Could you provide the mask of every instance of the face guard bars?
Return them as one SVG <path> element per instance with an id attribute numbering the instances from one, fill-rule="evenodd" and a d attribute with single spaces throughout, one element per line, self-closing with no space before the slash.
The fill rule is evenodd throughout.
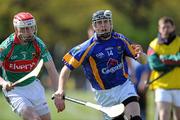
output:
<path id="1" fill-rule="evenodd" d="M 100 10 L 96 12 L 95 12 L 92 17 L 92 24 L 95 29 L 96 27 L 96 22 L 98 21 L 105 20 L 109 20 L 110 24 L 111 24 L 111 28 L 110 31 L 102 32 L 97 32 L 99 33 L 95 32 L 100 35 L 103 34 L 111 33 L 113 28 L 112 17 L 112 12 L 109 10 Z"/>
<path id="2" fill-rule="evenodd" d="M 13 23 L 15 29 L 15 33 L 19 36 L 18 37 L 24 41 L 26 41 L 30 40 L 34 38 L 34 35 L 38 34 L 37 33 L 37 29 L 36 22 L 34 18 L 30 13 L 22 12 L 14 16 Z"/>

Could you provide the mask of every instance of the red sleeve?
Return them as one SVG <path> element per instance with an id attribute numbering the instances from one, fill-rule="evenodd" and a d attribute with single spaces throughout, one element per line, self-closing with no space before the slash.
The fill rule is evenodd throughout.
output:
<path id="1" fill-rule="evenodd" d="M 150 46 L 147 51 L 147 55 L 149 56 L 155 53 L 155 52 Z"/>

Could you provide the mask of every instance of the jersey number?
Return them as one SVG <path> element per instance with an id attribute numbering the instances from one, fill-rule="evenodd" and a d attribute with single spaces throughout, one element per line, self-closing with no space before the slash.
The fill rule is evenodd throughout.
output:
<path id="1" fill-rule="evenodd" d="M 108 56 L 114 55 L 113 54 L 112 50 L 108 50 L 110 51 L 107 51 Z"/>

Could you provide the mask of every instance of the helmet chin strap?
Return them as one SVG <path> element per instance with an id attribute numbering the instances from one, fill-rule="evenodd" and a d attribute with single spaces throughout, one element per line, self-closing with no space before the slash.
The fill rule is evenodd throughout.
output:
<path id="1" fill-rule="evenodd" d="M 112 29 L 110 31 L 106 32 L 96 33 L 98 37 L 99 37 L 104 40 L 106 40 L 110 38 L 111 37 Z"/>
<path id="2" fill-rule="evenodd" d="M 33 41 L 34 40 L 34 36 L 32 36 L 28 38 L 24 37 L 21 35 L 18 36 L 18 37 L 22 42 L 22 43 L 26 44 Z"/>
<path id="3" fill-rule="evenodd" d="M 104 40 L 106 40 L 110 38 L 111 36 L 111 32 L 106 32 L 108 33 L 101 34 L 97 34 L 97 36 Z"/>
<path id="4" fill-rule="evenodd" d="M 106 40 L 110 38 L 111 36 L 112 30 L 113 32 L 113 26 L 111 21 L 111 26 L 110 30 L 105 29 L 104 31 L 98 32 L 99 31 L 95 26 L 95 24 L 93 24 L 93 28 L 96 32 L 98 38 L 99 36 L 101 39 Z"/>

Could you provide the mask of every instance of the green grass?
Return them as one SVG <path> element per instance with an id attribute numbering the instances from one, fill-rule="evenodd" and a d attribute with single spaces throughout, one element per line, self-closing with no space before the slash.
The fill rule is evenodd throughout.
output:
<path id="1" fill-rule="evenodd" d="M 48 99 L 50 107 L 52 111 L 52 120 L 59 120 L 57 119 L 66 120 L 100 120 L 102 119 L 102 115 L 101 112 L 95 110 L 78 104 L 67 101 L 66 102 L 66 107 L 65 111 L 64 111 L 61 113 L 57 113 L 54 105 L 52 101 L 51 99 L 50 101 L 50 97 L 49 95 Z M 89 90 L 89 92 L 77 91 L 68 91 L 66 94 L 71 97 L 73 97 L 79 99 L 84 100 L 95 103 L 93 95 Z M 50 95 L 52 94 L 47 94 Z"/>
<path id="2" fill-rule="evenodd" d="M 54 92 L 50 91 L 46 91 L 46 95 L 48 102 L 49 108 L 50 106 L 52 120 L 102 120 L 102 113 L 98 111 L 91 108 L 74 103 L 67 101 L 66 102 L 66 108 L 63 112 L 59 113 L 57 113 L 56 109 L 52 100 L 51 99 L 51 94 Z M 0 120 L 22 120 L 13 112 L 12 112 L 10 107 L 6 101 L 4 97 L 1 92 L 0 97 Z M 94 96 L 92 92 L 90 91 L 82 91 L 84 90 L 79 91 L 75 90 L 70 90 L 72 91 L 67 91 L 67 93 L 66 94 L 71 97 L 79 99 L 84 100 L 95 103 Z M 154 107 L 153 93 L 152 91 L 148 91 L 147 98 L 148 102 L 147 113 L 147 120 L 152 120 L 155 112 Z"/>
<path id="3" fill-rule="evenodd" d="M 20 119 L 19 118 L 15 113 L 11 111 L 11 108 L 6 101 L 2 93 L 0 93 L 0 120 L 22 120 Z"/>
<path id="4" fill-rule="evenodd" d="M 155 108 L 154 97 L 154 91 L 152 91 L 148 90 L 147 95 L 147 99 L 146 97 L 147 101 L 147 109 L 146 107 L 147 120 L 153 120 L 154 118 L 155 111 L 156 113 L 154 106 Z"/>
<path id="5" fill-rule="evenodd" d="M 98 111 L 84 106 L 80 105 L 67 101 L 66 102 L 66 108 L 63 112 L 59 113 L 57 113 L 57 112 L 54 105 L 53 101 L 51 99 L 51 94 L 54 92 L 48 91 L 46 94 L 48 102 L 49 108 L 50 106 L 52 120 L 102 120 L 102 116 L 101 112 Z M 10 107 L 4 98 L 4 97 L 1 92 L 0 97 L 0 120 L 22 120 L 13 112 L 12 112 Z M 93 95 L 91 92 L 83 92 L 82 90 L 80 91 L 67 91 L 67 93 L 66 94 L 71 97 L 73 97 L 79 99 L 86 100 L 95 103 Z"/>

